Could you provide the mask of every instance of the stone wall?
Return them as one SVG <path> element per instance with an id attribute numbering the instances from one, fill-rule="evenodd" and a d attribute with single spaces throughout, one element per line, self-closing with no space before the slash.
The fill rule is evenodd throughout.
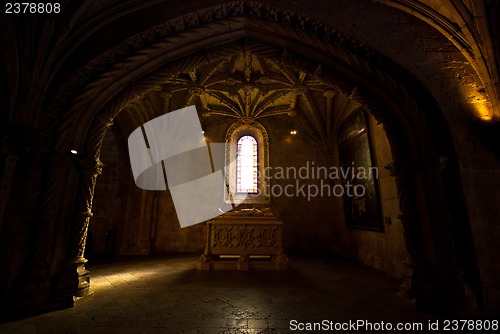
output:
<path id="1" fill-rule="evenodd" d="M 373 231 L 358 229 L 346 228 L 342 214 L 337 221 L 337 227 L 340 239 L 341 247 L 341 253 L 357 260 L 369 266 L 380 270 L 394 277 L 400 277 L 404 269 L 403 264 L 406 257 L 406 249 L 401 224 L 398 218 L 400 212 L 395 180 L 389 173 L 385 167 L 393 162 L 391 151 L 385 132 L 371 116 L 370 123 L 372 149 L 375 165 L 378 169 L 379 177 L 377 181 L 379 189 L 379 195 L 383 227 L 383 231 Z"/>

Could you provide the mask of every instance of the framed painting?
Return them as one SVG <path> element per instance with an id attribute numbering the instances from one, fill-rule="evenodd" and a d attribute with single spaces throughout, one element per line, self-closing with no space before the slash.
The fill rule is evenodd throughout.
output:
<path id="1" fill-rule="evenodd" d="M 351 115 L 342 125 L 338 136 L 340 167 L 346 177 L 342 179 L 344 187 L 344 209 L 346 226 L 352 228 L 371 229 L 369 230 L 383 231 L 383 226 L 380 207 L 378 185 L 378 170 L 374 163 L 371 144 L 368 118 L 364 110 L 358 110 Z"/>

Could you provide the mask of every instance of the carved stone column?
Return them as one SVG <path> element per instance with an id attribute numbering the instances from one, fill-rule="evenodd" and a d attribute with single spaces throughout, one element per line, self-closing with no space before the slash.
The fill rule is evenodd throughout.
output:
<path id="1" fill-rule="evenodd" d="M 90 276 L 89 271 L 84 268 L 87 261 L 84 257 L 85 246 L 89 222 L 92 215 L 91 210 L 97 176 L 101 174 L 103 165 L 99 160 L 87 159 L 83 158 L 78 163 L 78 167 L 80 174 L 80 178 L 77 191 L 75 209 L 69 229 L 67 248 L 67 259 L 60 277 L 58 287 L 59 299 L 70 300 L 74 297 L 82 297 L 88 294 L 90 290 Z"/>
<path id="2" fill-rule="evenodd" d="M 91 124 L 89 132 L 84 145 L 85 149 L 83 154 L 77 163 L 77 169 L 80 175 L 76 189 L 74 207 L 68 231 L 66 254 L 66 259 L 58 281 L 57 295 L 57 299 L 63 302 L 74 302 L 76 297 L 82 297 L 90 293 L 90 272 L 84 268 L 87 261 L 84 256 L 88 227 L 92 213 L 92 205 L 97 176 L 101 174 L 104 164 L 99 160 L 101 145 L 107 130 L 113 124 L 113 120 L 121 108 L 130 98 L 133 93 L 133 89 L 129 89 L 120 96 L 111 101 L 109 107 L 102 113 L 95 116 Z"/>
<path id="3" fill-rule="evenodd" d="M 395 177 L 398 195 L 400 210 L 400 214 L 398 217 L 401 223 L 405 243 L 407 251 L 407 257 L 404 263 L 405 269 L 401 277 L 401 282 L 399 294 L 405 296 L 410 299 L 416 299 L 417 304 L 432 304 L 433 288 L 432 280 L 430 279 L 425 250 L 425 241 L 422 234 L 422 220 L 419 213 L 417 192 L 416 187 L 417 168 L 416 164 L 408 160 L 403 161 L 399 160 L 386 167 L 390 170 L 390 175 Z"/>
<path id="4" fill-rule="evenodd" d="M 466 272 L 456 261 L 456 247 L 453 233 L 452 214 L 449 210 L 446 200 L 445 190 L 442 181 L 442 174 L 446 168 L 445 159 L 437 157 L 431 159 L 412 162 L 395 162 L 388 167 L 396 180 L 401 213 L 399 217 L 402 225 L 408 256 L 404 264 L 406 269 L 402 276 L 400 294 L 416 299 L 417 307 L 428 310 L 441 312 L 445 311 L 454 314 L 473 311 L 478 308 L 474 291 L 469 282 L 464 279 Z M 425 210 L 419 206 L 425 205 Z M 424 217 L 420 212 L 426 212 Z M 425 202 L 421 199 L 425 195 Z"/>
<path id="5" fill-rule="evenodd" d="M 448 196 L 449 191 L 444 182 L 444 177 L 449 168 L 449 158 L 437 156 L 422 163 L 421 168 L 426 184 L 426 196 L 428 200 L 428 208 L 435 252 L 437 265 L 436 276 L 436 283 L 443 308 L 454 313 L 470 313 L 478 310 L 478 299 L 473 287 L 473 276 L 466 271 L 472 269 L 470 263 L 458 263 L 457 258 L 457 246 L 473 254 L 473 249 L 466 243 L 459 243 L 458 235 L 467 231 L 461 226 L 463 217 L 457 217 L 462 211 L 457 211 L 457 203 L 448 203 Z"/>

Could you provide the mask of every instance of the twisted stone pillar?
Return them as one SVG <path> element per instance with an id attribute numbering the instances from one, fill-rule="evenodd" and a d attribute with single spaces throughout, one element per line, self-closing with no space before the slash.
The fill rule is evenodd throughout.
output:
<path id="1" fill-rule="evenodd" d="M 400 211 L 398 218 L 401 222 L 404 240 L 407 252 L 407 256 L 404 264 L 405 268 L 401 278 L 400 294 L 410 299 L 421 299 L 432 294 L 432 288 L 426 278 L 424 281 L 425 273 L 425 262 L 424 243 L 421 231 L 421 223 L 419 215 L 419 210 L 417 206 L 417 198 L 415 188 L 415 178 L 416 174 L 415 165 L 408 161 L 396 161 L 387 167 L 390 171 L 390 175 L 395 177 L 399 203 Z"/>
<path id="2" fill-rule="evenodd" d="M 59 282 L 59 294 L 60 298 L 67 299 L 75 297 L 82 297 L 88 294 L 90 290 L 90 276 L 89 271 L 84 268 L 87 261 L 84 256 L 85 247 L 89 222 L 92 215 L 91 208 L 97 176 L 101 174 L 103 165 L 99 160 L 85 159 L 78 161 L 78 169 L 80 173 L 80 177 L 77 190 L 75 210 L 72 217 L 72 221 L 69 230 L 66 261 Z"/>
<path id="3" fill-rule="evenodd" d="M 447 157 L 436 157 L 424 162 L 421 167 L 425 182 L 430 222 L 436 258 L 436 278 L 437 294 L 443 305 L 443 309 L 450 310 L 454 313 L 471 314 L 478 310 L 478 299 L 477 292 L 474 286 L 474 274 L 470 271 L 475 270 L 474 265 L 465 259 L 460 264 L 457 259 L 457 247 L 472 254 L 474 250 L 468 243 L 462 240 L 466 237 L 462 234 L 467 234 L 467 219 L 460 215 L 466 213 L 461 211 L 457 202 L 449 202 L 450 191 L 462 191 L 454 185 L 454 189 L 450 189 L 450 185 L 446 185 L 444 180 L 451 167 Z M 452 180 L 456 183 L 460 180 Z"/>
<path id="4" fill-rule="evenodd" d="M 401 213 L 399 217 L 401 221 L 408 256 L 404 264 L 406 269 L 402 276 L 402 281 L 400 294 L 416 299 L 417 307 L 428 310 L 441 312 L 446 311 L 452 314 L 474 311 L 477 307 L 477 302 L 474 290 L 469 282 L 464 279 L 466 272 L 456 261 L 456 244 L 454 238 L 453 214 L 446 202 L 446 193 L 442 180 L 443 173 L 446 169 L 446 159 L 437 157 L 431 159 L 411 162 L 396 162 L 389 166 L 392 175 L 396 180 Z"/>
<path id="5" fill-rule="evenodd" d="M 97 176 L 101 174 L 104 164 L 99 160 L 100 152 L 100 148 L 106 131 L 112 123 L 111 119 L 105 116 L 97 115 L 91 125 L 91 130 L 86 142 L 86 149 L 82 157 L 78 160 L 77 169 L 79 173 L 79 179 L 76 191 L 74 208 L 70 225 L 68 231 L 66 258 L 62 272 L 58 283 L 58 298 L 67 301 L 76 299 L 73 297 L 82 297 L 86 295 L 90 292 L 90 276 L 89 271 L 84 268 L 87 261 L 84 256 L 88 227 L 92 213 L 92 204 Z"/>

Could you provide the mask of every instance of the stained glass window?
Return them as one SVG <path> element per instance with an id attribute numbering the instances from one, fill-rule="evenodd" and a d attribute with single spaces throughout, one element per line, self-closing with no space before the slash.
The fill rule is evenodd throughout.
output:
<path id="1" fill-rule="evenodd" d="M 257 141 L 251 136 L 247 135 L 240 138 L 237 143 L 237 163 L 236 167 L 237 175 L 237 193 L 257 193 L 258 189 L 257 184 L 257 167 Z"/>

